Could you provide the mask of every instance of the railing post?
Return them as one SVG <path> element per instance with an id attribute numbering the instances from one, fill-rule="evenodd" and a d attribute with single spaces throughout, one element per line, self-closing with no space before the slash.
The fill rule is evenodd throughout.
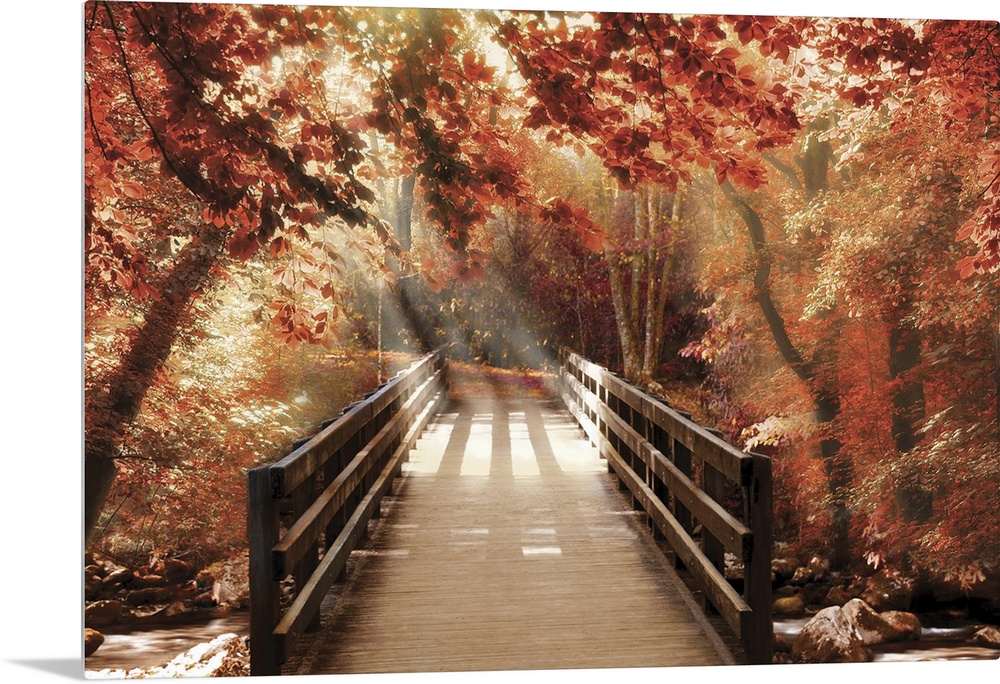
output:
<path id="1" fill-rule="evenodd" d="M 750 561 L 745 568 L 744 596 L 752 611 L 752 625 L 748 625 L 744 638 L 749 664 L 771 664 L 773 654 L 773 637 L 771 579 L 773 488 L 772 475 L 772 466 L 770 458 L 753 452 L 753 474 L 747 494 L 750 517 L 748 524 L 753 534 L 753 544 Z"/>
<path id="2" fill-rule="evenodd" d="M 279 588 L 273 572 L 272 561 L 272 549 L 277 542 L 278 510 L 272 491 L 269 468 L 264 466 L 248 471 L 248 531 L 250 558 L 249 571 L 250 593 L 250 667 L 252 676 L 274 675 L 281 674 L 275 640 L 272 635 L 279 618 Z"/>

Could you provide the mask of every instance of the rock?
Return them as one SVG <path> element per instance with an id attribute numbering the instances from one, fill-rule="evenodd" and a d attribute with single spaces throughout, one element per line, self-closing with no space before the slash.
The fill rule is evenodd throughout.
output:
<path id="1" fill-rule="evenodd" d="M 866 646 L 876 645 L 888 642 L 905 640 L 904 630 L 898 628 L 873 610 L 867 603 L 860 599 L 853 599 L 843 606 L 842 613 Z"/>
<path id="2" fill-rule="evenodd" d="M 800 565 L 794 572 L 790 581 L 791 584 L 795 586 L 802 586 L 813 580 L 813 572 L 808 568 Z"/>
<path id="3" fill-rule="evenodd" d="M 781 652 L 774 652 L 772 655 L 772 664 L 791 664 L 793 661 L 791 656 L 789 653 Z"/>
<path id="4" fill-rule="evenodd" d="M 887 611 L 880 614 L 880 617 L 888 622 L 898 632 L 899 636 L 898 640 L 905 641 L 918 640 L 922 633 L 922 626 L 918 617 L 913 613 L 902 611 Z"/>
<path id="5" fill-rule="evenodd" d="M 105 639 L 104 635 L 96 630 L 89 628 L 85 628 L 84 633 L 84 643 L 85 657 L 88 657 L 94 653 L 103 643 Z"/>
<path id="6" fill-rule="evenodd" d="M 159 575 L 147 574 L 149 575 L 134 576 L 130 584 L 130 588 L 135 589 L 144 589 L 148 588 L 161 587 L 165 586 L 168 582 L 163 576 Z"/>
<path id="7" fill-rule="evenodd" d="M 792 643 L 782 635 L 774 632 L 773 637 L 773 653 L 786 653 L 790 654 L 792 650 Z"/>
<path id="8" fill-rule="evenodd" d="M 823 604 L 829 588 L 824 584 L 815 582 L 809 582 L 801 587 L 801 596 L 806 605 L 816 605 Z"/>
<path id="9" fill-rule="evenodd" d="M 135 607 L 150 604 L 154 604 L 169 603 L 172 597 L 170 590 L 164 587 L 148 587 L 129 591 L 125 596 L 124 600 L 126 605 Z"/>
<path id="10" fill-rule="evenodd" d="M 171 581 L 184 580 L 188 580 L 194 578 L 195 572 L 194 566 L 185 561 L 177 559 L 167 559 L 163 561 L 163 576 Z"/>
<path id="11" fill-rule="evenodd" d="M 993 626 L 986 626 L 974 633 L 969 640 L 972 643 L 994 649 L 1000 649 L 1000 628 Z"/>
<path id="12" fill-rule="evenodd" d="M 804 614 L 806 605 L 801 596 L 796 595 L 788 597 L 780 597 L 773 602 L 772 607 L 772 613 L 777 616 L 800 616 Z"/>
<path id="13" fill-rule="evenodd" d="M 772 591 L 772 595 L 774 598 L 787 597 L 793 596 L 797 594 L 799 590 L 795 587 L 784 585 Z"/>
<path id="14" fill-rule="evenodd" d="M 881 612 L 890 610 L 909 611 L 912 598 L 912 584 L 906 580 L 888 577 L 884 572 L 878 572 L 870 577 L 867 582 L 867 587 L 860 597 L 864 601 L 876 611 Z"/>
<path id="15" fill-rule="evenodd" d="M 840 607 L 832 606 L 820 611 L 805 625 L 793 645 L 793 655 L 796 661 L 810 663 L 867 662 L 872 660 L 873 654 L 866 646 Z"/>
<path id="16" fill-rule="evenodd" d="M 807 568 L 812 572 L 813 580 L 821 580 L 826 576 L 829 570 L 830 564 L 829 560 L 814 556 L 808 563 Z"/>
<path id="17" fill-rule="evenodd" d="M 209 590 L 195 596 L 193 602 L 195 606 L 205 608 L 213 607 L 217 605 L 215 601 L 213 591 Z"/>
<path id="18" fill-rule="evenodd" d="M 86 601 L 95 601 L 101 596 L 103 585 L 102 577 L 96 576 L 85 577 L 84 584 L 84 597 Z"/>
<path id="19" fill-rule="evenodd" d="M 786 582 L 792 578 L 799 563 L 797 558 L 776 558 L 772 560 L 772 571 L 779 581 Z"/>
<path id="20" fill-rule="evenodd" d="M 858 594 L 838 585 L 833 585 L 828 591 L 824 599 L 825 605 L 843 605 L 852 599 L 858 598 Z"/>
<path id="21" fill-rule="evenodd" d="M 126 585 L 132 582 L 135 578 L 133 572 L 125 568 L 119 568 L 107 574 L 104 579 L 105 588 L 109 589 L 113 587 Z"/>
<path id="22" fill-rule="evenodd" d="M 93 628 L 110 625 L 118 622 L 121 617 L 123 606 L 121 602 L 116 600 L 103 600 L 92 603 L 85 608 L 85 625 Z"/>
<path id="23" fill-rule="evenodd" d="M 239 598 L 235 592 L 225 583 L 217 581 L 213 587 L 212 592 L 212 598 L 217 605 L 225 605 L 236 604 L 239 602 Z"/>
<path id="24" fill-rule="evenodd" d="M 175 619 L 190 614 L 192 612 L 192 605 L 182 601 L 174 601 L 165 608 L 160 615 L 165 618 L 170 619 Z"/>

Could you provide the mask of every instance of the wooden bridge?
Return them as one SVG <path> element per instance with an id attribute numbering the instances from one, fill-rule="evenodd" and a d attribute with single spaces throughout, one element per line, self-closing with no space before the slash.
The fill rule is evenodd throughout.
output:
<path id="1" fill-rule="evenodd" d="M 333 420 L 281 461 L 250 471 L 251 674 L 256 675 L 683 666 L 771 662 L 771 472 L 768 458 L 742 452 L 679 412 L 566 349 L 560 352 L 560 373 L 551 398 L 449 395 L 446 359 L 441 351 L 430 354 Z"/>

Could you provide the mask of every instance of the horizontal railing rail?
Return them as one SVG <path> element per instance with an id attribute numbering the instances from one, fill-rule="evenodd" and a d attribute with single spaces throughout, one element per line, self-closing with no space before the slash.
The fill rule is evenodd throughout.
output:
<path id="1" fill-rule="evenodd" d="M 303 632 L 319 627 L 319 607 L 332 585 L 343 575 L 350 553 L 364 541 L 369 520 L 379 517 L 381 503 L 411 449 L 444 398 L 447 386 L 447 366 L 441 349 L 422 358 L 362 400 L 345 408 L 340 416 L 324 423 L 320 432 L 299 444 L 289 455 L 276 462 L 249 471 L 248 531 L 250 546 L 250 643 L 251 675 L 280 675 L 280 666 L 292 655 Z"/>
<path id="2" fill-rule="evenodd" d="M 721 438 L 720 432 L 698 425 L 686 414 L 636 388 L 613 373 L 567 349 L 560 348 L 559 392 L 565 404 L 631 495 L 634 505 L 645 512 L 655 532 L 667 540 L 676 558 L 693 576 L 706 598 L 744 644 L 749 663 L 770 663 L 772 658 L 771 580 L 772 510 L 773 504 L 771 463 L 769 457 L 741 451 Z M 726 553 L 735 560 L 729 574 L 742 566 L 741 591 L 726 577 Z"/>

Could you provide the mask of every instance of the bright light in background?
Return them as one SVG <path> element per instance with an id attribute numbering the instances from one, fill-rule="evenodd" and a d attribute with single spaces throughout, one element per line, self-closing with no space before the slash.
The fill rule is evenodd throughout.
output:
<path id="1" fill-rule="evenodd" d="M 463 458 L 460 476 L 473 476 L 488 477 L 490 473 L 492 450 L 493 414 L 476 414 L 473 419 Z"/>
<path id="2" fill-rule="evenodd" d="M 511 412 L 509 422 L 512 468 L 514 478 L 539 476 L 540 472 L 535 453 L 531 445 L 525 416 L 524 412 Z"/>

